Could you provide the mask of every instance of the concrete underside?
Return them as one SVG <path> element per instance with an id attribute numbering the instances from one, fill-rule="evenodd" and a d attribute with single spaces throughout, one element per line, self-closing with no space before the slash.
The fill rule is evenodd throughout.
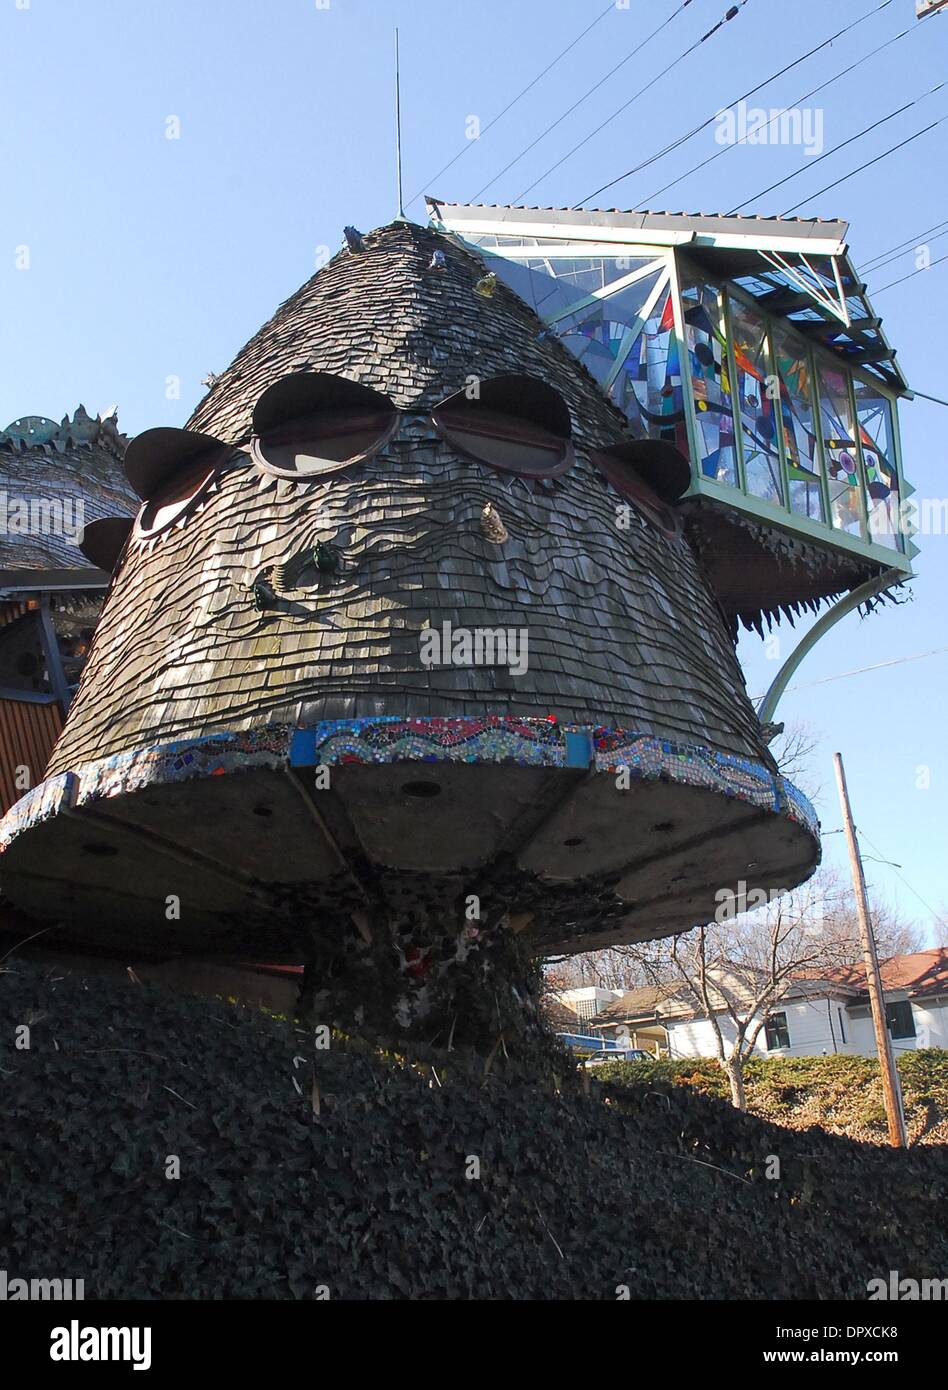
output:
<path id="1" fill-rule="evenodd" d="M 720 889 L 790 889 L 811 874 L 820 856 L 815 830 L 793 817 L 717 791 L 664 779 L 636 780 L 620 791 L 612 771 L 458 763 L 397 762 L 333 766 L 330 788 L 318 789 L 313 768 L 265 767 L 147 787 L 62 808 L 9 837 L 0 865 L 4 897 L 35 919 L 56 924 L 61 942 L 139 959 L 190 956 L 207 959 L 301 962 L 319 933 L 350 932 L 353 920 L 366 940 L 380 918 L 400 924 L 406 944 L 417 922 L 429 941 L 439 920 L 450 935 L 464 925 L 464 902 L 476 895 L 481 919 L 495 926 L 504 918 L 531 953 L 569 953 L 667 935 L 713 917 Z"/>

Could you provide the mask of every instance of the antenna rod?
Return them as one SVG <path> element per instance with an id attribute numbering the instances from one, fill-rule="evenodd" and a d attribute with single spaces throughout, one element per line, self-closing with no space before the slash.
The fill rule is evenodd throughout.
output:
<path id="1" fill-rule="evenodd" d="M 395 71 L 396 103 L 396 153 L 398 217 L 404 220 L 402 179 L 401 142 L 400 91 L 399 39 L 398 28 L 395 28 Z"/>

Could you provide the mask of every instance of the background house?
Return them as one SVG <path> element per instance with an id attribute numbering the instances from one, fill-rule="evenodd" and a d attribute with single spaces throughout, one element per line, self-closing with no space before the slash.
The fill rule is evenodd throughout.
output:
<path id="1" fill-rule="evenodd" d="M 799 979 L 770 1014 L 754 1048 L 761 1055 L 817 1055 L 835 1053 L 874 1055 L 876 1051 L 864 967 L 856 965 L 823 972 L 818 978 Z M 714 1026 L 696 1008 L 684 984 L 671 984 L 628 991 L 605 1008 L 589 1025 L 590 1030 L 614 1039 L 625 1028 L 634 1046 L 653 1047 L 655 1043 L 671 1058 L 715 1056 Z M 888 1026 L 896 1051 L 928 1047 L 948 1047 L 948 948 L 939 948 L 891 958 L 881 963 Z M 726 1042 L 734 1039 L 735 1028 L 725 1009 L 721 989 L 740 1006 L 742 997 L 751 1000 L 739 977 L 721 977 L 712 993 L 721 1005 L 715 1014 Z"/>
<path id="2" fill-rule="evenodd" d="M 554 996 L 561 1008 L 567 1012 L 562 1017 L 568 1017 L 571 1024 L 584 1023 L 600 1015 L 611 1005 L 622 997 L 622 991 L 598 986 L 582 986 L 555 991 Z"/>
<path id="3" fill-rule="evenodd" d="M 127 439 L 119 432 L 115 417 L 91 418 L 82 407 L 59 423 L 40 416 L 23 416 L 0 432 L 0 811 L 4 811 L 41 780 L 83 667 L 109 579 L 109 573 L 90 564 L 77 545 L 84 524 L 118 513 L 130 516 L 138 503 L 120 467 Z"/>

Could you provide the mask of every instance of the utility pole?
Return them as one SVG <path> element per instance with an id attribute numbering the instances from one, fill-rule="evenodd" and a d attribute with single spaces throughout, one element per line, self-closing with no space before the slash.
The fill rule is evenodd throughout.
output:
<path id="1" fill-rule="evenodd" d="M 899 1085 L 895 1067 L 891 1038 L 886 1023 L 883 991 L 875 942 L 869 911 L 864 873 L 853 822 L 842 758 L 839 753 L 834 753 L 834 763 L 854 887 L 876 1043 L 882 1079 L 890 1142 L 893 1147 L 907 1148 L 907 1138 Z"/>

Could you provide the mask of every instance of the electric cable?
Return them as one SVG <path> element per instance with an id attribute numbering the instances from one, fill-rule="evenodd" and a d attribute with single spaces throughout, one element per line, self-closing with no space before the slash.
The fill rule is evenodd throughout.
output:
<path id="1" fill-rule="evenodd" d="M 580 201 L 579 206 L 583 206 L 591 200 L 631 175 L 639 172 L 683 145 L 689 140 L 715 122 L 722 110 L 727 110 L 754 95 L 772 82 L 798 66 L 846 33 L 888 6 L 893 0 L 882 0 L 882 2 L 796 59 L 775 72 L 714 113 L 701 123 L 688 132 L 621 175 L 586 195 Z M 686 177 L 697 169 L 704 166 L 700 164 L 657 192 L 661 193 Z M 907 29 L 887 42 L 891 43 L 911 30 Z M 866 57 L 874 56 L 869 53 Z M 887 47 L 886 43 L 880 47 Z M 838 78 L 844 74 L 837 74 Z M 647 198 L 644 203 L 649 203 Z M 876 49 L 873 53 L 880 50 Z M 718 156 L 714 155 L 712 159 Z"/>
<path id="2" fill-rule="evenodd" d="M 548 73 L 608 14 L 616 11 L 614 0 L 610 0 L 605 9 L 530 82 L 480 131 L 479 140 L 495 125 Z M 413 195 L 406 206 L 410 206 L 438 179 L 449 169 L 478 141 L 468 140 L 462 149 Z"/>
<path id="3" fill-rule="evenodd" d="M 809 161 L 787 175 L 734 206 L 726 215 L 730 216 L 736 214 L 749 203 L 754 202 L 832 156 L 836 153 L 922 101 L 944 87 L 945 83 L 940 83 L 874 122 L 852 136 L 836 145 L 815 159 Z"/>

